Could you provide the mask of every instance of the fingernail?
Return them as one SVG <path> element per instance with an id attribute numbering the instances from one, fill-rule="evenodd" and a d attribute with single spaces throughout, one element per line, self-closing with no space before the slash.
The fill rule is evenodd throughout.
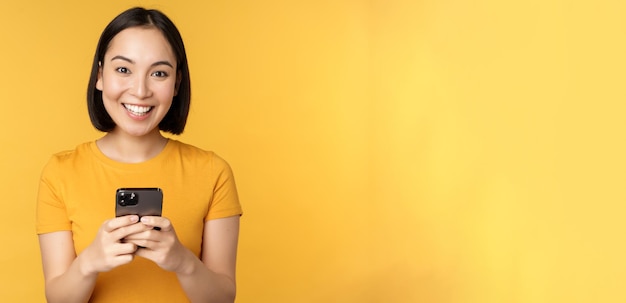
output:
<path id="1" fill-rule="evenodd" d="M 149 221 L 149 219 L 145 217 L 142 217 L 141 220 L 142 223 L 148 223 Z"/>
<path id="2" fill-rule="evenodd" d="M 133 222 L 137 222 L 139 220 L 138 216 L 134 215 L 130 217 L 130 221 Z"/>

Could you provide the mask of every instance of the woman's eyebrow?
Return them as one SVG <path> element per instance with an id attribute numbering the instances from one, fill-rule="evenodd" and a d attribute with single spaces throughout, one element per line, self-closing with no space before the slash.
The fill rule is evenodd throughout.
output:
<path id="1" fill-rule="evenodd" d="M 119 60 L 127 61 L 128 62 L 132 64 L 136 63 L 132 60 L 126 57 L 119 55 L 112 57 L 110 61 Z"/>
<path id="2" fill-rule="evenodd" d="M 169 61 L 165 60 L 161 61 L 158 61 L 152 64 L 151 66 L 165 65 L 170 67 L 173 68 L 173 66 Z"/>
<path id="3" fill-rule="evenodd" d="M 111 60 L 111 61 L 118 60 L 122 60 L 128 62 L 132 64 L 136 64 L 135 63 L 132 59 L 119 55 L 112 57 Z M 151 64 L 151 66 L 165 65 L 170 67 L 173 68 L 173 64 L 166 60 L 161 60 L 163 61 L 158 61 Z"/>

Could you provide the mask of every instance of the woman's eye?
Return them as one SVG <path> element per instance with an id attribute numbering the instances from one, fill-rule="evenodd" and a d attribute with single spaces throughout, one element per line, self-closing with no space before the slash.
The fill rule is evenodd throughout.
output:
<path id="1" fill-rule="evenodd" d="M 120 73 L 124 73 L 125 74 L 130 73 L 130 72 L 127 68 L 123 67 L 120 67 L 116 68 L 116 71 Z"/>
<path id="2" fill-rule="evenodd" d="M 156 77 L 167 77 L 168 75 L 169 74 L 163 71 L 155 71 L 157 72 L 153 72 L 152 75 Z"/>

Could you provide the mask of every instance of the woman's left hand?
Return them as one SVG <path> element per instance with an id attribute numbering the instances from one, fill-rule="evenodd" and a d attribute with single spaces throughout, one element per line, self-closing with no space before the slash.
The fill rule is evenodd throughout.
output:
<path id="1" fill-rule="evenodd" d="M 169 219 L 162 217 L 150 216 L 141 217 L 141 222 L 148 226 L 157 227 L 156 229 L 152 229 L 127 236 L 124 241 L 133 243 L 139 247 L 135 253 L 135 255 L 151 260 L 165 270 L 176 272 L 183 271 L 183 264 L 185 264 L 185 257 L 189 256 L 189 252 L 178 239 L 174 229 Z"/>

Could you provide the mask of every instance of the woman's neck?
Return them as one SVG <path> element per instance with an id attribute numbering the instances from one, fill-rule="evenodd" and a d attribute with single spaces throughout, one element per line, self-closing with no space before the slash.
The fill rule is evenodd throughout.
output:
<path id="1" fill-rule="evenodd" d="M 162 136 L 159 130 L 157 130 L 141 137 L 133 136 L 120 132 L 113 131 L 108 133 L 103 137 L 95 142 L 102 153 L 113 160 L 125 163 L 138 163 L 143 162 L 155 157 L 163 150 L 169 140 Z"/>

